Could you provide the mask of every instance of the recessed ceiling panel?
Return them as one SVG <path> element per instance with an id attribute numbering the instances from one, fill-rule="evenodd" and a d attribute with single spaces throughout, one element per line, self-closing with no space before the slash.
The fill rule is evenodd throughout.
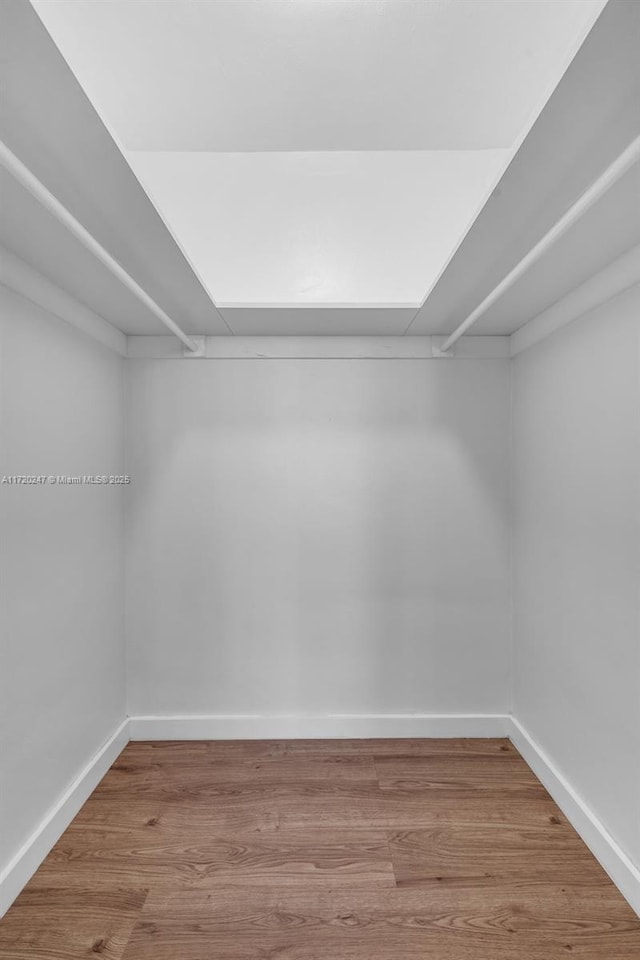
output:
<path id="1" fill-rule="evenodd" d="M 375 306 L 409 311 L 422 301 L 476 217 L 605 4 L 605 0 L 128 0 L 34 0 L 34 5 L 75 75 L 127 156 L 140 181 L 217 303 L 229 309 Z M 298 319 L 307 333 L 339 332 L 318 313 L 305 311 Z M 267 318 L 249 313 L 237 322 L 250 326 Z M 274 323 L 282 324 L 281 311 L 271 312 Z"/>
<path id="2" fill-rule="evenodd" d="M 566 66 L 567 51 L 601 8 L 603 0 L 128 0 L 36 0 L 34 5 L 84 87 L 128 150 L 265 151 L 480 149 L 511 146 Z"/>
<path id="3" fill-rule="evenodd" d="M 220 307 L 226 304 L 419 304 L 431 282 L 479 208 L 505 160 L 505 151 L 480 151 L 216 154 L 212 153 L 131 153 L 130 162 Z"/>

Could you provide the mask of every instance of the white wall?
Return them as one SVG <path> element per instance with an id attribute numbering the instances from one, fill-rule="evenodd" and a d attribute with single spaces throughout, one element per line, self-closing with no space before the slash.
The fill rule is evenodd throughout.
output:
<path id="1" fill-rule="evenodd" d="M 130 714 L 349 714 L 505 712 L 508 705 L 509 678 L 508 451 L 509 380 L 506 360 L 413 361 L 277 360 L 203 361 L 128 361 L 128 463 L 133 482 L 128 494 L 127 610 Z"/>
<path id="2" fill-rule="evenodd" d="M 5 866 L 124 717 L 123 540 L 123 491 L 112 486 L 0 485 L 1 520 L 1 648 L 0 665 L 2 782 L 0 792 L 0 870 Z M 0 475 L 48 475 L 119 474 L 123 472 L 123 359 L 26 300 L 0 286 L 2 422 Z"/>
<path id="3" fill-rule="evenodd" d="M 515 609 L 515 716 L 636 865 L 640 866 L 640 371 L 640 288 L 634 287 L 520 355 L 513 362 L 514 605 Z"/>

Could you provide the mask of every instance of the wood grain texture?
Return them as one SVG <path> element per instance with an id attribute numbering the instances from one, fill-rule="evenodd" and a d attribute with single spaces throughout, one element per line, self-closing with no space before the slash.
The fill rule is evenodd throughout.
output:
<path id="1" fill-rule="evenodd" d="M 340 740 L 129 743 L 0 924 L 0 960 L 70 960 L 99 956 L 115 960 L 432 960 L 632 960 L 640 956 L 640 922 L 511 744 L 503 740 Z"/>
<path id="2" fill-rule="evenodd" d="M 330 830 L 320 832 L 279 829 L 241 836 L 232 834 L 217 836 L 205 827 L 165 828 L 161 816 L 158 823 L 127 833 L 98 830 L 67 831 L 40 869 L 32 886 L 54 887 L 61 883 L 66 887 L 127 886 L 135 878 L 141 886 L 160 888 L 217 888 L 231 881 L 253 884 L 262 880 L 288 884 L 324 885 L 363 884 L 370 887 L 395 887 L 395 881 L 386 834 L 382 832 L 362 831 L 358 833 Z"/>
<path id="3" fill-rule="evenodd" d="M 591 960 L 604 957 L 631 960 L 639 931 L 630 911 L 620 902 L 603 906 L 600 891 L 583 891 L 551 885 L 541 890 L 535 885 L 512 891 L 507 888 L 488 890 L 481 883 L 462 892 L 439 887 L 426 895 L 424 891 L 326 890 L 313 895 L 304 890 L 293 891 L 272 886 L 252 889 L 233 887 L 211 894 L 155 896 L 151 893 L 125 955 L 125 960 L 214 960 L 259 960 L 275 958 L 357 960 L 415 960 L 425 957 L 441 960 L 550 960 L 568 956 Z"/>
<path id="4" fill-rule="evenodd" d="M 70 960 L 77 957 L 101 957 L 105 960 L 121 960 L 147 895 L 145 889 L 74 890 L 72 894 L 66 889 L 50 889 L 28 885 L 0 923 L 0 956 L 5 960 Z"/>
<path id="5" fill-rule="evenodd" d="M 453 823 L 434 825 L 431 829 L 390 832 L 389 844 L 397 886 L 429 886 L 446 880 L 457 885 L 482 883 L 486 888 L 492 884 L 539 882 L 546 883 L 603 884 L 603 870 L 575 832 L 558 819 L 552 827 L 548 822 L 540 825 L 504 822 L 500 823 L 461 824 Z"/>

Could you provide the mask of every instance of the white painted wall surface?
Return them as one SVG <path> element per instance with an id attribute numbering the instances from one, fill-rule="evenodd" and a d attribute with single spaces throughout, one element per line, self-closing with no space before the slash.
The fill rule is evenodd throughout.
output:
<path id="1" fill-rule="evenodd" d="M 0 485 L 0 490 L 1 521 L 0 728 L 0 870 L 5 866 L 124 717 L 123 542 L 123 489 L 104 486 Z M 30 302 L 0 286 L 2 413 L 0 475 L 51 475 L 118 474 L 123 473 L 123 359 Z"/>
<path id="2" fill-rule="evenodd" d="M 128 360 L 128 463 L 133 482 L 128 492 L 127 603 L 130 714 L 277 714 L 502 713 L 508 708 L 509 670 L 508 456 L 509 380 L 507 360 L 416 361 L 412 360 L 238 360 L 210 361 Z"/>
<path id="3" fill-rule="evenodd" d="M 636 865 L 640 866 L 640 290 L 634 287 L 516 357 L 513 362 L 513 447 L 515 660 L 515 716 Z"/>

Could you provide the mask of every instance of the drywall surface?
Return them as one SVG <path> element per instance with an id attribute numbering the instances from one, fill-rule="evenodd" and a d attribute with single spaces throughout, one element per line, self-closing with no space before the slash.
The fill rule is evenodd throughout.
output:
<path id="1" fill-rule="evenodd" d="M 132 715 L 203 714 L 302 715 L 506 712 L 509 686 L 508 440 L 509 380 L 507 360 L 260 360 L 128 360 L 128 468 L 133 480 L 128 492 L 127 603 L 129 711 Z"/>
<path id="2" fill-rule="evenodd" d="M 480 208 L 510 156 L 506 149 L 432 151 L 215 153 L 199 152 L 145 152 L 128 154 L 128 160 L 219 305 L 318 304 L 409 304 L 416 308 Z"/>
<path id="3" fill-rule="evenodd" d="M 1 700 L 0 869 L 8 863 L 124 717 L 123 540 L 123 489 L 115 486 L 41 483 L 0 483 L 1 519 L 1 619 L 0 674 Z M 0 475 L 5 476 L 69 476 L 123 474 L 123 359 L 26 300 L 0 287 L 2 409 Z"/>
<path id="4" fill-rule="evenodd" d="M 634 287 L 521 354 L 513 362 L 514 609 L 515 613 L 515 716 L 636 865 L 640 866 L 640 528 L 640 288 Z"/>

